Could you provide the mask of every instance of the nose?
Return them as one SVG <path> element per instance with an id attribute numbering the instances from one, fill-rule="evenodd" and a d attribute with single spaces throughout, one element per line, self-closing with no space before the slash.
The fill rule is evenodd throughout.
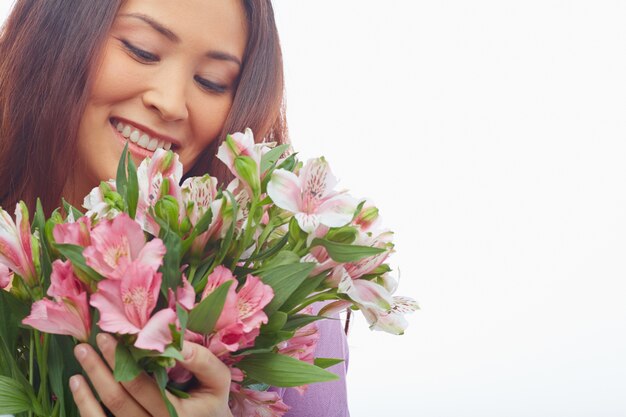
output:
<path id="1" fill-rule="evenodd" d="M 146 107 L 155 112 L 165 121 L 169 122 L 186 120 L 189 116 L 187 98 L 187 85 L 184 74 L 180 71 L 172 70 L 167 70 L 165 68 L 157 74 L 153 74 L 153 78 L 148 89 L 146 89 L 142 97 L 142 101 Z"/>

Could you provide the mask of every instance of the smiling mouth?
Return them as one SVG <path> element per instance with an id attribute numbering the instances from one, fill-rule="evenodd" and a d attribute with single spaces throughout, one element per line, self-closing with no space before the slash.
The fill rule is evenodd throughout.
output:
<path id="1" fill-rule="evenodd" d="M 155 137 L 135 126 L 124 121 L 112 117 L 110 120 L 111 125 L 126 139 L 137 146 L 150 152 L 154 152 L 156 149 L 161 148 L 165 150 L 176 150 L 176 145 L 172 143 L 172 142 L 160 137 Z"/>

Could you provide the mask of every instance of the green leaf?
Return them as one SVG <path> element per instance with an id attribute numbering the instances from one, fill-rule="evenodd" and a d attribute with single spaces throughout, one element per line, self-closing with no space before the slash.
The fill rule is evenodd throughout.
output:
<path id="1" fill-rule="evenodd" d="M 178 417 L 177 411 L 173 406 L 169 398 L 166 393 L 166 388 L 168 379 L 167 372 L 164 367 L 160 367 L 154 371 L 154 375 L 161 393 L 161 395 L 166 405 L 170 417 Z"/>
<path id="2" fill-rule="evenodd" d="M 8 377 L 0 376 L 0 413 L 5 414 L 13 414 L 32 410 L 32 404 L 23 386 L 17 381 Z"/>
<path id="3" fill-rule="evenodd" d="M 160 232 L 159 236 L 163 242 L 166 248 L 166 252 L 163 259 L 163 264 L 160 269 L 163 275 L 161 290 L 166 296 L 169 288 L 174 289 L 181 285 L 182 281 L 180 267 L 182 252 L 182 239 L 173 231 L 171 229 L 168 224 L 157 216 L 154 216 L 154 218 L 160 226 Z"/>
<path id="4" fill-rule="evenodd" d="M 268 323 L 261 327 L 261 332 L 273 332 L 281 330 L 287 321 L 288 316 L 286 312 L 277 311 L 268 318 Z"/>
<path id="5" fill-rule="evenodd" d="M 289 250 L 282 250 L 277 253 L 276 256 L 266 261 L 263 265 L 263 269 L 268 269 L 276 267 L 283 265 L 291 264 L 295 264 L 300 262 L 300 256 L 293 252 Z"/>
<path id="6" fill-rule="evenodd" d="M 224 218 L 230 217 L 231 223 L 229 228 L 225 236 L 220 245 L 220 249 L 214 261 L 214 265 L 220 265 L 228 252 L 235 233 L 237 221 L 237 214 L 239 207 L 235 197 L 231 192 L 225 191 L 224 193 L 229 197 L 231 205 L 231 214 L 223 214 Z"/>
<path id="7" fill-rule="evenodd" d="M 314 361 L 314 365 L 324 369 L 328 368 L 339 363 L 341 363 L 345 361 L 343 359 L 335 358 L 315 358 Z"/>
<path id="8" fill-rule="evenodd" d="M 287 300 L 280 308 L 284 311 L 289 311 L 297 306 L 307 297 L 317 289 L 320 284 L 326 279 L 328 273 L 322 273 L 314 277 L 311 277 L 303 281 L 301 285 L 291 295 Z"/>
<path id="9" fill-rule="evenodd" d="M 143 371 L 126 346 L 118 342 L 115 353 L 115 363 L 114 376 L 116 381 L 121 382 L 130 381 L 134 379 Z"/>
<path id="10" fill-rule="evenodd" d="M 285 234 L 278 242 L 276 242 L 269 246 L 269 248 L 264 251 L 257 254 L 249 258 L 249 261 L 256 261 L 271 257 L 277 253 L 285 246 L 289 239 L 289 235 Z"/>
<path id="11" fill-rule="evenodd" d="M 81 211 L 72 205 L 64 199 L 62 199 L 62 203 L 65 211 L 68 216 L 71 212 L 74 218 L 74 219 L 78 219 L 84 215 Z"/>
<path id="12" fill-rule="evenodd" d="M 51 264 L 51 260 L 49 252 L 49 243 L 46 231 L 46 220 L 40 198 L 37 199 L 35 214 L 34 213 L 33 219 L 32 232 L 39 231 L 39 236 L 41 245 L 40 256 L 40 261 L 42 276 L 45 277 L 49 277 L 52 269 Z"/>
<path id="13" fill-rule="evenodd" d="M 79 374 L 83 371 L 72 352 L 75 344 L 72 338 L 68 336 L 56 335 L 50 335 L 50 348 L 48 356 L 48 376 L 52 392 L 56 395 L 59 406 L 59 415 L 68 417 L 73 416 L 78 416 L 78 410 L 67 382 L 72 375 Z"/>
<path id="14" fill-rule="evenodd" d="M 138 203 L 139 193 L 139 189 L 137 173 L 137 169 L 133 160 L 129 155 L 128 160 L 128 168 L 127 166 L 128 176 L 127 199 L 129 216 L 134 219 L 136 215 L 136 211 Z"/>
<path id="15" fill-rule="evenodd" d="M 285 151 L 289 148 L 290 144 L 282 144 L 284 145 L 279 145 L 275 147 L 263 155 L 261 159 L 260 167 L 260 171 L 263 175 L 271 166 L 275 164 Z"/>
<path id="16" fill-rule="evenodd" d="M 63 256 L 70 260 L 73 266 L 83 273 L 89 280 L 97 282 L 103 279 L 96 271 L 87 265 L 83 253 L 84 248 L 80 246 L 71 244 L 61 244 L 55 243 L 54 246 Z"/>
<path id="17" fill-rule="evenodd" d="M 15 351 L 21 324 L 22 320 L 29 314 L 29 307 L 17 298 L 11 293 L 6 291 L 0 290 L 0 336 L 5 342 L 8 349 Z"/>
<path id="18" fill-rule="evenodd" d="M 116 191 L 125 199 L 127 195 L 127 186 L 128 182 L 126 170 L 126 162 L 128 151 L 128 143 L 126 143 L 118 163 L 116 178 Z"/>
<path id="19" fill-rule="evenodd" d="M 293 387 L 318 382 L 325 382 L 339 379 L 338 376 L 311 364 L 283 355 L 272 353 L 261 353 L 247 356 L 235 365 L 245 372 L 248 378 L 252 378 L 260 382 L 279 387 Z"/>
<path id="20" fill-rule="evenodd" d="M 325 319 L 325 317 L 321 316 L 301 314 L 297 314 L 290 317 L 281 329 L 288 331 L 293 331 L 305 326 L 318 320 Z"/>
<path id="21" fill-rule="evenodd" d="M 262 279 L 264 283 L 271 286 L 274 291 L 274 296 L 271 302 L 266 306 L 264 310 L 268 316 L 277 311 L 308 276 L 315 266 L 315 263 L 298 263 L 294 264 L 282 265 L 270 269 L 258 270 L 257 275 Z"/>
<path id="22" fill-rule="evenodd" d="M 229 281 L 222 284 L 218 287 L 189 312 L 189 319 L 187 324 L 187 328 L 197 333 L 200 333 L 205 335 L 211 333 L 221 313 L 230 287 L 235 281 Z"/>
<path id="23" fill-rule="evenodd" d="M 293 153 L 293 154 L 289 155 L 283 162 L 276 167 L 276 169 L 284 169 L 289 171 L 293 171 L 298 162 L 296 158 L 297 154 Z"/>
<path id="24" fill-rule="evenodd" d="M 356 239 L 359 233 L 355 227 L 349 226 L 343 226 L 345 227 L 330 229 L 325 237 L 327 241 L 331 241 L 335 243 L 352 244 Z"/>
<path id="25" fill-rule="evenodd" d="M 327 251 L 330 257 L 335 261 L 344 263 L 347 262 L 355 262 L 371 256 L 377 255 L 386 251 L 386 249 L 367 246 L 361 246 L 332 242 L 324 239 L 316 238 L 313 241 L 311 246 L 323 246 Z"/>

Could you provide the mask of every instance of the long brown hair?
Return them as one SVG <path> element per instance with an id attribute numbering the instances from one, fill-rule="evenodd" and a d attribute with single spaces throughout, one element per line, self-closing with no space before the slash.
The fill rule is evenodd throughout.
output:
<path id="1" fill-rule="evenodd" d="M 77 132 L 90 92 L 91 77 L 109 31 L 123 0 L 18 0 L 3 28 L 0 37 L 0 205 L 10 210 L 18 200 L 24 200 L 31 209 L 37 197 L 41 198 L 44 209 L 47 213 L 59 205 L 63 190 L 77 157 Z M 209 172 L 223 182 L 229 179 L 229 173 L 221 164 L 213 163 L 217 148 L 227 133 L 252 128 L 258 141 L 262 137 L 281 143 L 288 141 L 283 102 L 284 84 L 282 58 L 273 12 L 270 0 L 243 0 L 247 14 L 249 36 L 238 85 L 233 104 L 222 133 L 201 155 L 187 175 L 198 175 Z"/>

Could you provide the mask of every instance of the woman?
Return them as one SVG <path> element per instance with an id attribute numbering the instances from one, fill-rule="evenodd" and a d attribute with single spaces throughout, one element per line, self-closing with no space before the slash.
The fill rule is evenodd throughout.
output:
<path id="1" fill-rule="evenodd" d="M 257 137 L 280 142 L 286 141 L 286 127 L 282 103 L 283 79 L 281 55 L 270 0 L 64 0 L 18 0 L 4 29 L 0 44 L 0 204 L 8 208 L 21 198 L 31 207 L 39 196 L 47 213 L 59 204 L 62 197 L 78 206 L 88 191 L 102 180 L 113 178 L 121 151 L 126 144 L 137 163 L 159 146 L 177 151 L 188 175 L 210 172 L 224 182 L 229 179 L 224 168 L 212 160 L 224 134 L 250 127 Z M 109 368 L 114 361 L 115 339 L 102 334 L 97 338 L 104 360 L 88 345 L 78 345 L 75 353 L 102 402 L 115 416 L 165 416 L 167 412 L 154 381 L 144 375 L 129 383 L 116 384 Z M 180 416 L 228 416 L 229 370 L 204 347 L 186 342 L 182 365 L 193 372 L 201 385 L 188 400 L 173 399 Z M 286 402 L 293 407 L 290 416 L 347 416 L 344 378 L 337 385 L 312 386 L 303 398 L 285 393 Z M 76 375 L 69 382 L 82 417 L 103 416 L 105 412 L 84 378 Z M 318 356 L 342 356 L 345 344 L 338 321 L 323 324 Z M 341 365 L 335 372 L 344 373 Z"/>

